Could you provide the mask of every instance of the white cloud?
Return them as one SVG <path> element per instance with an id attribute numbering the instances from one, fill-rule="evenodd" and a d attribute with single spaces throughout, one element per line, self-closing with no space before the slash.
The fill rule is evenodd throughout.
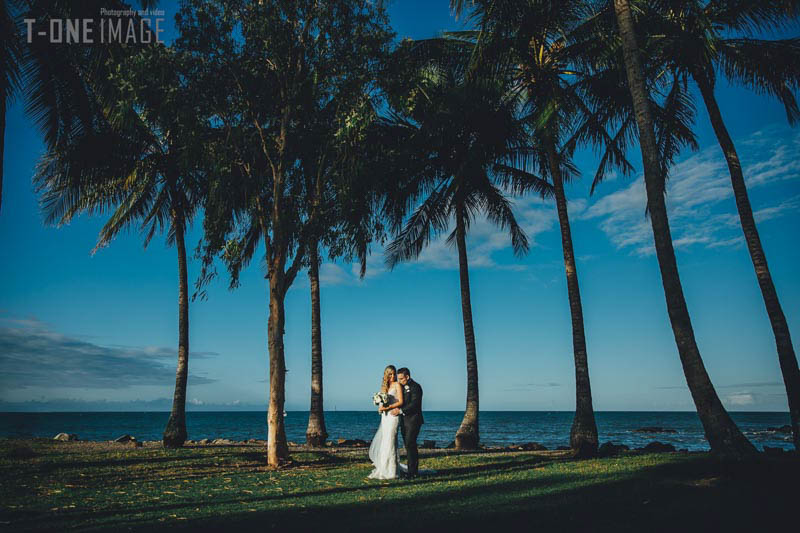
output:
<path id="1" fill-rule="evenodd" d="M 673 240 L 676 249 L 698 246 L 709 248 L 739 246 L 744 242 L 734 201 L 728 168 L 720 148 L 715 144 L 674 165 L 670 172 L 666 198 Z M 635 254 L 648 255 L 654 253 L 651 223 L 645 217 L 646 195 L 643 179 L 640 175 L 636 180 L 623 188 L 598 199 L 579 215 L 579 219 L 596 219 L 601 229 L 617 249 L 629 249 Z M 750 190 L 779 181 L 794 180 L 800 178 L 800 133 L 786 134 L 784 130 L 768 129 L 756 133 L 738 143 L 740 160 L 751 163 L 744 165 L 745 178 Z M 757 223 L 774 219 L 800 207 L 800 194 L 773 205 L 756 206 L 754 213 Z"/>
<path id="2" fill-rule="evenodd" d="M 160 385 L 173 383 L 177 351 L 176 347 L 101 345 L 80 336 L 60 334 L 37 319 L 10 319 L 0 319 L 0 390 L 23 389 L 30 387 L 44 387 L 57 385 L 62 388 L 122 389 L 140 385 Z M 189 384 L 200 385 L 213 383 L 218 380 L 190 373 Z M 219 355 L 214 352 L 191 352 L 191 358 L 205 358 Z"/>
<path id="3" fill-rule="evenodd" d="M 756 400 L 752 393 L 738 393 L 726 396 L 726 403 L 732 406 L 746 406 L 754 404 Z"/>
<path id="4" fill-rule="evenodd" d="M 323 263 L 320 267 L 319 275 L 320 283 L 322 287 L 352 283 L 352 276 L 340 266 L 334 263 Z"/>
<path id="5" fill-rule="evenodd" d="M 494 224 L 485 217 L 479 217 L 470 225 L 467 241 L 467 253 L 470 268 L 485 268 L 521 271 L 527 269 L 523 264 L 502 264 L 495 261 L 494 254 L 511 247 L 511 239 L 508 228 L 502 229 Z M 552 229 L 557 223 L 555 207 L 552 201 L 544 201 L 535 197 L 511 199 L 516 219 L 528 238 L 530 248 L 536 247 L 536 236 Z M 447 245 L 446 240 L 449 233 L 445 233 L 431 242 L 412 264 L 439 269 L 458 269 L 458 256 L 455 248 Z M 581 213 L 585 208 L 586 200 L 578 200 L 570 204 L 570 212 Z"/>

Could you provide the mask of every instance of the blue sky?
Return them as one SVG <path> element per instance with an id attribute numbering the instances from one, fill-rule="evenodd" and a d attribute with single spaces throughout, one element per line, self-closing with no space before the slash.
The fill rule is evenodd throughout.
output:
<path id="1" fill-rule="evenodd" d="M 177 260 L 175 251 L 156 238 L 145 251 L 139 233 L 122 234 L 109 247 L 89 255 L 104 219 L 83 217 L 64 228 L 45 227 L 30 179 L 43 148 L 39 133 L 31 127 L 18 102 L 8 110 L 0 242 L 0 409 L 168 409 L 172 394 L 177 336 Z M 582 293 L 594 403 L 596 410 L 693 410 L 667 317 L 645 204 L 641 173 L 610 180 L 589 196 L 595 154 L 583 151 L 576 160 L 585 177 L 567 188 Z M 326 409 L 368 410 L 385 364 L 408 366 L 424 388 L 426 410 L 463 410 L 466 372 L 456 253 L 439 240 L 415 262 L 386 272 L 379 249 L 371 257 L 366 280 L 359 281 L 352 264 L 323 265 L 322 315 Z M 669 182 L 667 200 L 683 284 L 702 356 L 724 404 L 731 410 L 787 410 L 773 338 L 739 226 L 726 168 L 703 107 L 699 107 L 696 128 L 701 150 L 682 154 Z M 573 410 L 574 380 L 570 320 L 555 206 L 533 198 L 517 199 L 516 210 L 533 245 L 522 260 L 512 257 L 509 237 L 482 220 L 475 223 L 469 242 L 473 308 L 479 363 L 481 404 L 483 410 Z M 789 128 L 779 103 L 720 82 L 716 93 L 730 131 L 739 150 L 765 250 L 795 342 L 800 334 L 800 252 L 797 245 L 800 217 L 800 129 Z M 211 287 L 208 299 L 191 306 L 190 409 L 261 409 L 267 400 L 267 287 L 258 261 L 253 263 L 233 293 L 222 278 Z M 286 298 L 287 410 L 307 410 L 310 390 L 310 301 L 307 278 L 302 274 Z M 450 17 L 446 1 L 401 1 L 391 5 L 391 21 L 399 37 L 423 38 L 461 25 Z M 186 241 L 194 246 L 202 237 L 198 220 Z M 175 13 L 174 4 L 164 3 L 168 19 Z M 198 264 L 192 263 L 189 278 L 197 278 Z"/>

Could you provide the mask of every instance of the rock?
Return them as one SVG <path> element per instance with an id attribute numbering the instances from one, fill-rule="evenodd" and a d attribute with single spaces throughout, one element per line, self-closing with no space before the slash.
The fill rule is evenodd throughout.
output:
<path id="1" fill-rule="evenodd" d="M 360 439 L 338 439 L 338 446 L 349 447 L 365 447 L 369 444 L 365 441 Z"/>
<path id="2" fill-rule="evenodd" d="M 335 444 L 331 441 L 326 441 L 325 444 L 326 447 L 333 447 L 334 445 Z"/>
<path id="3" fill-rule="evenodd" d="M 206 438 L 199 441 L 197 442 L 200 444 L 204 445 L 208 445 L 212 443 L 212 442 L 210 439 Z"/>
<path id="4" fill-rule="evenodd" d="M 670 444 L 662 443 L 658 441 L 653 441 L 640 449 L 647 452 L 655 453 L 674 452 L 676 451 L 674 446 Z"/>
<path id="5" fill-rule="evenodd" d="M 298 445 L 297 443 L 290 441 L 288 441 L 287 444 L 287 446 L 293 447 L 297 447 Z"/>
<path id="6" fill-rule="evenodd" d="M 39 455 L 26 443 L 13 443 L 6 451 L 6 457 L 13 459 L 30 459 Z"/>
<path id="7" fill-rule="evenodd" d="M 763 451 L 765 455 L 774 456 L 781 456 L 783 455 L 785 451 L 783 448 L 777 447 L 764 446 Z"/>
<path id="8" fill-rule="evenodd" d="M 236 443 L 228 439 L 222 438 L 218 438 L 211 441 L 212 446 L 213 445 L 232 445 Z"/>
<path id="9" fill-rule="evenodd" d="M 121 436 L 114 440 L 114 442 L 119 443 L 127 443 L 132 441 L 136 441 L 136 438 L 128 434 L 126 434 Z"/>
<path id="10" fill-rule="evenodd" d="M 769 427 L 768 426 L 767 431 L 769 431 L 784 433 L 791 433 L 791 426 L 789 425 L 782 425 L 784 426 L 776 427 Z"/>
<path id="11" fill-rule="evenodd" d="M 434 449 L 435 447 L 436 441 L 430 440 L 424 440 L 420 446 L 421 449 Z"/>
<path id="12" fill-rule="evenodd" d="M 54 438 L 54 440 L 63 441 L 77 441 L 79 440 L 77 435 L 75 434 L 59 433 Z"/>
<path id="13" fill-rule="evenodd" d="M 548 449 L 539 443 L 535 442 L 524 443 L 526 444 L 516 445 L 512 445 L 511 449 L 515 450 L 524 451 L 545 451 Z"/>
<path id="14" fill-rule="evenodd" d="M 622 444 L 616 444 L 612 442 L 605 442 L 599 447 L 598 452 L 599 457 L 608 457 L 612 456 L 617 455 L 622 452 L 629 450 L 629 446 Z"/>
<path id="15" fill-rule="evenodd" d="M 648 426 L 632 430 L 639 433 L 677 433 L 677 431 L 673 429 L 660 427 L 661 426 Z"/>

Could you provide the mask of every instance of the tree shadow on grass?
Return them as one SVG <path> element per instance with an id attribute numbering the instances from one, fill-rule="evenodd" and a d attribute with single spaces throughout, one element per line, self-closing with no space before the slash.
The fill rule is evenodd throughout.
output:
<path id="1" fill-rule="evenodd" d="M 387 513 L 396 514 L 416 531 L 497 531 L 525 525 L 527 529 L 550 531 L 765 531 L 796 520 L 796 481 L 800 475 L 800 461 L 760 461 L 753 463 L 727 464 L 701 459 L 643 468 L 623 475 L 589 475 L 576 472 L 545 475 L 530 479 L 492 482 L 482 486 L 441 488 L 414 494 L 392 493 L 380 502 L 350 502 L 334 504 L 310 504 L 301 509 L 282 506 L 268 511 L 231 513 L 219 518 L 191 519 L 177 523 L 148 525 L 151 530 L 180 528 L 195 529 L 223 527 L 227 529 L 277 529 L 373 530 L 386 520 Z M 121 524 L 136 528 L 136 521 Z"/>
<path id="2" fill-rule="evenodd" d="M 335 467 L 363 462 L 368 458 L 354 455 L 347 455 L 315 450 L 311 451 L 294 452 L 291 457 L 295 458 L 302 457 L 302 459 L 294 459 L 286 465 L 276 470 L 278 471 L 285 471 L 300 467 Z M 256 463 L 263 468 L 266 454 L 265 452 L 237 452 L 231 456 L 251 462 Z"/>
<path id="3" fill-rule="evenodd" d="M 321 519 L 316 525 L 325 530 L 330 530 L 329 519 L 322 519 L 323 514 L 339 516 L 341 512 L 371 512 L 370 507 L 358 504 L 320 505 L 308 505 L 302 509 L 297 507 L 295 501 L 305 498 L 315 499 L 349 493 L 363 493 L 377 491 L 388 486 L 379 484 L 364 486 L 331 488 L 326 490 L 304 491 L 285 494 L 244 498 L 240 497 L 227 499 L 215 498 L 212 503 L 206 500 L 186 502 L 133 509 L 86 513 L 64 512 L 60 514 L 59 523 L 81 528 L 90 523 L 107 528 L 134 528 L 139 524 L 148 529 L 158 527 L 158 522 L 151 517 L 140 518 L 134 515 L 157 513 L 161 516 L 204 508 L 237 504 L 248 506 L 270 501 L 280 502 L 281 506 L 254 514 L 269 517 L 273 522 L 276 515 L 280 518 L 275 524 L 293 529 L 298 528 L 305 529 L 307 524 L 295 520 L 310 514 Z M 479 496 L 486 492 L 484 486 L 430 491 L 429 495 L 410 498 L 391 496 L 381 503 L 372 503 L 384 515 L 388 506 L 408 509 L 408 503 L 429 505 L 433 503 L 450 501 L 454 499 Z M 516 481 L 492 484 L 492 491 L 498 493 L 511 493 L 525 489 L 561 484 L 574 476 L 569 474 L 556 474 L 533 480 Z M 229 529 L 228 519 L 224 518 L 207 525 L 201 525 L 199 529 Z M 248 515 L 244 514 L 247 529 L 255 525 Z M 441 480 L 418 480 L 417 487 Z M 235 512 L 233 524 L 237 524 L 243 516 Z M 107 521 L 101 520 L 111 516 L 120 517 L 120 520 Z M 286 510 L 294 505 L 293 511 Z M 374 528 L 374 522 L 369 527 Z"/>
<path id="4" fill-rule="evenodd" d="M 344 486 L 244 498 L 224 493 L 210 500 L 206 495 L 171 504 L 89 513 L 84 509 L 60 513 L 48 520 L 51 527 L 57 523 L 82 528 L 131 528 L 140 530 L 211 529 L 250 529 L 350 531 L 373 530 L 390 516 L 405 516 L 416 531 L 494 531 L 524 525 L 529 529 L 548 531 L 724 531 L 767 530 L 784 519 L 794 520 L 796 481 L 800 476 L 800 461 L 763 461 L 735 464 L 718 463 L 705 457 L 694 457 L 668 464 L 641 467 L 631 472 L 593 474 L 577 467 L 580 462 L 565 463 L 577 468 L 566 472 L 550 472 L 525 479 L 513 479 L 514 473 L 544 465 L 539 457 L 523 462 L 511 460 L 505 464 L 441 469 L 438 475 L 407 482 L 374 483 Z M 473 484 L 488 471 L 511 475 L 489 479 L 483 484 Z M 159 522 L 159 518 L 188 513 L 196 515 L 186 520 Z M 24 527 L 48 528 L 44 522 L 36 523 L 18 516 L 28 524 L 14 524 Z M 246 509 L 269 503 L 272 509 L 250 512 Z M 383 500 L 374 499 L 377 490 Z M 471 487 L 462 484 L 472 480 Z"/>
<path id="5" fill-rule="evenodd" d="M 348 494 L 368 493 L 385 488 L 410 488 L 418 490 L 434 483 L 466 481 L 479 477 L 488 470 L 494 473 L 513 473 L 530 469 L 535 466 L 543 466 L 542 458 L 531 457 L 523 460 L 509 460 L 508 462 L 470 467 L 445 468 L 437 471 L 437 475 L 420 477 L 413 480 L 371 481 L 363 484 L 367 480 L 359 478 L 359 484 L 346 486 L 272 494 L 266 496 L 230 497 L 224 492 L 215 497 L 211 505 L 218 506 L 245 504 L 254 504 L 266 502 L 287 502 L 308 497 L 313 498 L 323 496 L 327 497 Z M 64 510 L 59 513 L 60 522 L 78 523 L 114 516 L 122 517 L 139 514 L 177 512 L 196 509 L 209 506 L 207 499 L 186 501 L 172 504 L 168 503 L 128 509 L 116 509 L 105 511 L 95 511 L 88 513 L 84 509 Z M 193 476 L 175 476 L 175 480 L 208 477 L 203 474 Z M 14 522 L 25 520 L 26 516 L 20 514 L 14 518 Z M 170 479 L 160 476 L 157 481 L 170 481 Z M 113 482 L 103 484 L 109 487 L 118 486 Z M 364 478 L 370 469 L 365 468 Z M 123 523 L 128 524 L 128 519 L 123 518 Z M 129 478 L 125 481 L 134 481 L 136 478 Z M 467 489 L 470 493 L 475 489 Z"/>

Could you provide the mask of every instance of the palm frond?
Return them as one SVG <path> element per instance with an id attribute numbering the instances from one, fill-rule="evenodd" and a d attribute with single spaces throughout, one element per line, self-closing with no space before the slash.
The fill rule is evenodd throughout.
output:
<path id="1" fill-rule="evenodd" d="M 485 200 L 485 211 L 488 219 L 493 223 L 503 229 L 508 228 L 511 238 L 512 245 L 515 255 L 521 256 L 528 252 L 529 248 L 529 242 L 527 236 L 522 228 L 517 222 L 510 202 L 501 191 L 487 182 L 487 186 L 481 191 Z"/>
<path id="2" fill-rule="evenodd" d="M 545 179 L 524 170 L 500 163 L 493 165 L 492 170 L 494 174 L 498 177 L 498 183 L 505 189 L 509 189 L 513 195 L 523 195 L 532 192 L 539 195 L 542 199 L 554 197 L 554 190 L 552 184 Z"/>
<path id="3" fill-rule="evenodd" d="M 800 3 L 796 0 L 710 0 L 703 10 L 709 18 L 733 30 L 751 33 L 785 28 L 795 24 L 800 13 Z"/>
<path id="4" fill-rule="evenodd" d="M 779 99 L 784 106 L 789 122 L 793 124 L 800 120 L 800 112 L 795 96 L 800 86 L 800 38 L 777 40 L 741 39 L 726 39 L 721 42 L 718 51 L 719 63 L 727 78 L 758 93 L 768 94 Z"/>
<path id="5" fill-rule="evenodd" d="M 20 0 L 10 0 L 0 5 L 0 96 L 6 101 L 4 105 L 8 106 L 20 86 L 21 70 L 24 54 L 22 45 L 21 30 L 19 23 Z"/>
<path id="6" fill-rule="evenodd" d="M 411 216 L 404 227 L 386 248 L 385 255 L 387 266 L 392 269 L 401 262 L 416 259 L 434 236 L 446 229 L 452 212 L 446 186 L 442 187 L 430 194 Z"/>

